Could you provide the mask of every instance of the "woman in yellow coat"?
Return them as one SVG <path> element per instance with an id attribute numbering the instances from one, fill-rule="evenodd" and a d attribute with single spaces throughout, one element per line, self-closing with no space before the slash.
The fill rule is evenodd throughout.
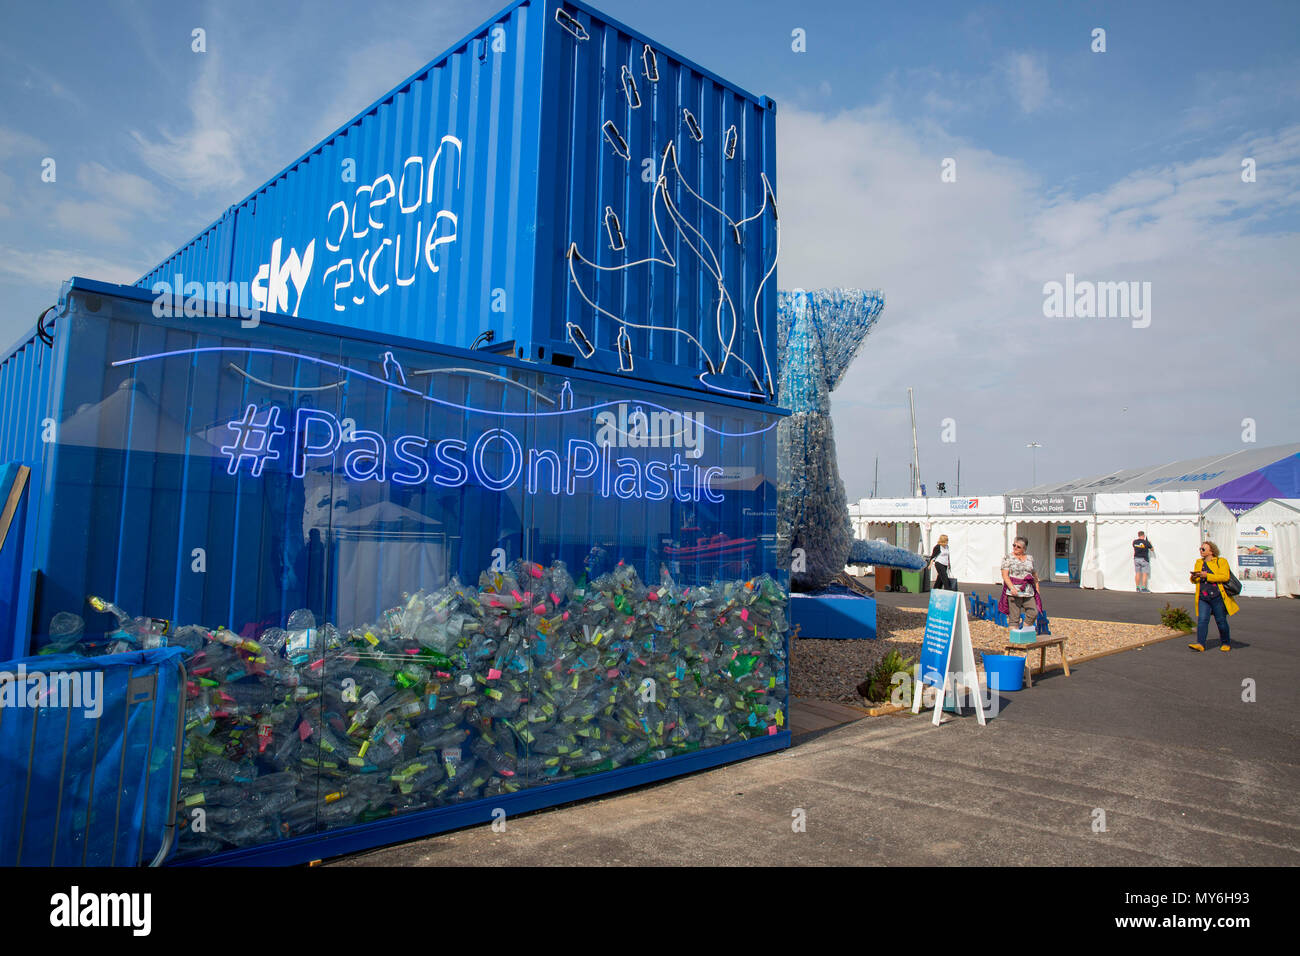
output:
<path id="1" fill-rule="evenodd" d="M 1187 646 L 1198 652 L 1204 651 L 1211 614 L 1214 618 L 1220 639 L 1220 651 L 1229 652 L 1231 647 L 1228 618 L 1240 609 L 1232 597 L 1223 590 L 1222 585 L 1230 579 L 1230 568 L 1227 560 L 1219 556 L 1218 548 L 1213 542 L 1205 541 L 1200 547 L 1200 558 L 1190 576 L 1192 583 L 1196 585 L 1197 641 Z"/>

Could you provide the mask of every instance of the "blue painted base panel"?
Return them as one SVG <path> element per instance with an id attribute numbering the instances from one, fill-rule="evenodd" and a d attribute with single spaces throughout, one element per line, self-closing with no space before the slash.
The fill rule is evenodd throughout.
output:
<path id="1" fill-rule="evenodd" d="M 656 762 L 625 767 L 574 780 L 539 787 L 464 804 L 413 813 L 251 848 L 241 849 L 176 864 L 180 866 L 197 865 L 283 866 L 300 864 L 389 845 L 492 821 L 495 808 L 505 810 L 506 818 L 652 783 L 790 747 L 791 733 L 786 730 L 773 735 L 702 750 Z"/>
<path id="2" fill-rule="evenodd" d="M 792 626 L 799 626 L 799 637 L 806 639 L 875 639 L 877 635 L 877 605 L 873 598 L 858 595 L 836 594 L 823 594 L 817 595 L 793 593 L 790 602 L 790 619 Z"/>

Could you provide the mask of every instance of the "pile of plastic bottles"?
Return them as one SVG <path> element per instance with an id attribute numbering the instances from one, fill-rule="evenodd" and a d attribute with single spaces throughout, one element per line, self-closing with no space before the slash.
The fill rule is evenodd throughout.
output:
<path id="1" fill-rule="evenodd" d="M 159 622 L 133 617 L 95 597 L 92 606 L 118 615 L 120 627 L 98 650 L 165 644 L 186 646 L 189 681 L 179 854 L 203 855 L 435 806 L 484 798 L 779 731 L 786 724 L 786 592 L 769 576 L 680 588 L 664 569 L 659 584 L 650 587 L 625 563 L 591 580 L 574 581 L 562 562 L 546 567 L 520 560 L 506 572 L 482 572 L 476 588 L 455 580 L 434 593 L 419 591 L 372 623 L 343 631 L 302 609 L 255 639 L 190 625 L 162 635 Z"/>

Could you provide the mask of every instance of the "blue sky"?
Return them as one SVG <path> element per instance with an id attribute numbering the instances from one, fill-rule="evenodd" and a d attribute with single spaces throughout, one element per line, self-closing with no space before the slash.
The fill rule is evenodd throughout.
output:
<path id="1" fill-rule="evenodd" d="M 1260 445 L 1296 441 L 1297 268 L 1300 245 L 1300 4 L 1118 3 L 892 4 L 603 0 L 599 9 L 778 105 L 778 189 L 784 218 L 780 285 L 882 287 L 888 302 L 880 324 L 833 401 L 849 496 L 870 494 L 874 459 L 881 456 L 881 494 L 904 493 L 911 450 L 905 387 L 916 388 L 923 478 L 952 482 L 961 457 L 963 493 L 992 493 L 1028 483 L 1028 441 L 1038 440 L 1037 478 L 1046 481 L 1240 448 L 1243 418 L 1255 418 Z M 256 186 L 500 8 L 500 2 L 261 3 L 10 4 L 0 42 L 0 335 L 6 345 L 23 332 L 69 274 L 131 282 Z M 1100 281 L 1151 281 L 1154 292 L 1150 327 L 1103 319 L 1053 321 L 1042 316 L 1043 284 L 1070 273 Z M 939 182 L 944 157 L 957 160 L 957 182 Z M 1257 161 L 1257 182 L 1241 182 L 1242 157 Z M 206 29 L 207 53 L 191 51 L 193 28 Z M 1090 50 L 1096 27 L 1106 29 L 1106 53 Z M 40 180 L 46 157 L 56 160 L 56 182 Z M 946 419 L 955 421 L 956 442 L 939 439 Z M 806 34 L 806 52 L 791 50 L 794 29 Z"/>

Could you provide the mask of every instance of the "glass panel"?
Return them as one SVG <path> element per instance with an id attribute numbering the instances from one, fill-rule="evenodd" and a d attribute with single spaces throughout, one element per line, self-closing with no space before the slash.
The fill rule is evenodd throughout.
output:
<path id="1" fill-rule="evenodd" d="M 180 856 L 208 854 L 503 794 L 780 732 L 787 724 L 786 596 L 775 553 L 776 417 L 765 411 L 567 376 L 561 368 L 522 369 L 482 356 L 451 357 L 276 326 L 153 319 L 148 304 L 75 300 L 58 439 L 48 476 L 52 525 L 41 619 L 62 611 L 84 615 L 102 650 L 173 642 L 191 649 Z"/>

